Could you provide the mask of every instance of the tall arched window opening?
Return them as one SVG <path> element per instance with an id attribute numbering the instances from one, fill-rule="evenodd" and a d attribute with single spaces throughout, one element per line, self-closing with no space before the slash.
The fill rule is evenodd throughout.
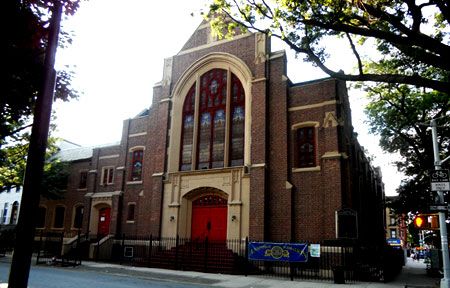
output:
<path id="1" fill-rule="evenodd" d="M 200 76 L 187 93 L 183 107 L 180 159 L 180 170 L 207 169 L 244 165 L 244 134 L 245 112 L 245 92 L 240 81 L 230 70 L 222 69 L 213 69 Z"/>

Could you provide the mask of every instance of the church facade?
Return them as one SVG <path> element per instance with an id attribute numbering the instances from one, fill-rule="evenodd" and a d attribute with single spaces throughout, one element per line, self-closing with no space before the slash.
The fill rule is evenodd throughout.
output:
<path id="1" fill-rule="evenodd" d="M 329 78 L 293 84 L 286 75 L 286 56 L 284 51 L 271 52 L 269 39 L 262 33 L 239 34 L 230 40 L 216 40 L 211 35 L 208 24 L 201 24 L 178 54 L 164 61 L 163 80 L 154 86 L 152 105 L 135 117 L 124 121 L 122 135 L 119 144 L 88 149 L 84 148 L 61 151 L 62 159 L 71 162 L 71 172 L 64 200 L 41 200 L 37 222 L 38 229 L 72 231 L 101 235 L 148 235 L 218 240 L 251 238 L 256 240 L 277 241 L 305 240 L 316 241 L 350 238 L 365 241 L 384 241 L 383 209 L 384 193 L 380 170 L 371 167 L 353 132 L 349 102 L 345 82 Z"/>

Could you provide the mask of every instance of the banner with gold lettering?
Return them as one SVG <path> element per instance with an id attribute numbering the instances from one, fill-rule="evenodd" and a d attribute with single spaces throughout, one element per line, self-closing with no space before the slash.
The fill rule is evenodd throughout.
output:
<path id="1" fill-rule="evenodd" d="M 275 261 L 296 262 L 308 262 L 308 244 L 298 243 L 283 243 L 261 242 L 249 242 L 248 247 L 248 256 L 249 260 Z"/>

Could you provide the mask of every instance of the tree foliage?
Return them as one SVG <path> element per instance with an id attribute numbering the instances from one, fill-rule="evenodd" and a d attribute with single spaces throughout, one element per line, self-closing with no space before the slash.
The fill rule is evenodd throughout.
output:
<path id="1" fill-rule="evenodd" d="M 7 138 L 15 135 L 30 125 L 30 120 L 36 100 L 42 86 L 44 74 L 44 62 L 48 31 L 49 15 L 54 1 L 38 0 L 10 0 L 2 2 L 1 30 L 3 38 L 1 46 L 3 53 L 2 58 L 1 73 L 3 80 L 3 91 L 0 100 L 0 147 L 7 142 Z M 57 71 L 57 78 L 55 90 L 55 98 L 65 101 L 78 97 L 78 92 L 71 87 L 73 73 L 68 67 L 65 71 Z M 80 0 L 67 1 L 63 1 L 65 15 L 71 15 L 77 10 Z M 69 34 L 62 32 L 60 36 L 60 46 L 70 45 L 71 39 Z"/>
<path id="2" fill-rule="evenodd" d="M 437 119 L 438 126 L 438 140 L 442 160 L 445 152 L 450 150 L 450 99 L 447 94 L 436 91 L 429 91 L 407 85 L 399 85 L 385 84 L 374 86 L 366 86 L 370 102 L 366 108 L 371 132 L 380 136 L 380 145 L 383 150 L 392 153 L 399 153 L 402 158 L 396 164 L 399 171 L 403 172 L 406 176 L 398 189 L 399 197 L 392 203 L 392 207 L 398 212 L 426 212 L 435 200 L 435 193 L 430 191 L 430 183 L 429 172 L 434 166 L 434 157 L 431 132 L 429 125 L 431 119 Z"/>
<path id="3" fill-rule="evenodd" d="M 29 142 L 29 134 L 25 133 L 20 140 L 2 149 L 3 154 L 0 154 L 0 193 L 13 187 L 19 187 L 23 185 L 23 178 L 25 173 Z M 40 188 L 40 192 L 42 196 L 48 199 L 60 199 L 67 187 L 67 182 L 69 174 L 69 164 L 65 162 L 61 162 L 57 156 L 59 149 L 56 144 L 58 139 L 51 137 L 49 137 L 46 153 L 46 161 L 44 165 L 44 172 L 42 182 Z"/>
<path id="4" fill-rule="evenodd" d="M 263 0 L 213 0 L 208 14 L 211 25 L 220 37 L 233 35 L 236 24 L 242 29 L 263 32 L 279 38 L 296 52 L 331 76 L 342 80 L 408 84 L 428 88 L 448 94 L 450 90 L 449 78 L 450 64 L 449 28 L 450 20 L 450 3 L 445 0 L 416 1 L 412 0 L 385 0 L 381 1 L 365 0 L 304 0 L 300 1 L 282 0 L 270 2 Z M 332 47 L 325 47 L 322 40 L 331 37 L 344 38 L 348 43 L 348 48 L 352 51 L 358 72 L 351 74 L 340 71 L 334 71 L 325 64 L 329 54 L 340 52 Z M 364 45 L 375 46 L 380 58 L 373 62 L 361 53 L 366 49 Z M 389 67 L 388 71 L 379 68 Z"/>

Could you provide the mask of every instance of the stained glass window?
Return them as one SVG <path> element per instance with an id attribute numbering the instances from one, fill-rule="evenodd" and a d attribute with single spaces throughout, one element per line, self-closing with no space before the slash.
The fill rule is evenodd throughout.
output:
<path id="1" fill-rule="evenodd" d="M 229 71 L 224 69 L 212 69 L 201 76 L 199 80 L 199 91 L 195 91 L 195 82 L 187 94 L 183 108 L 181 146 L 180 153 L 180 170 L 201 169 L 205 169 L 218 168 L 226 166 L 236 166 L 243 165 L 245 108 L 245 94 L 241 83 L 237 77 L 231 73 L 231 91 L 227 92 Z M 230 151 L 227 163 L 225 163 L 225 142 L 228 134 L 230 141 Z M 197 139 L 196 164 L 192 166 L 193 139 Z M 195 109 L 198 105 L 198 122 L 195 121 Z M 229 113 L 227 110 L 227 96 L 231 102 L 229 106 L 231 109 Z M 197 131 L 194 136 L 194 123 L 198 123 Z M 195 95 L 198 94 L 199 103 L 195 103 Z M 227 128 L 227 122 L 232 124 Z M 231 118 L 227 121 L 227 117 Z"/>
<path id="2" fill-rule="evenodd" d="M 143 150 L 139 149 L 140 150 L 135 150 L 132 152 L 131 163 L 130 175 L 129 180 L 132 181 L 141 181 L 142 179 L 142 175 L 143 155 Z"/>
<path id="3" fill-rule="evenodd" d="M 195 100 L 195 83 L 189 91 L 183 107 L 183 125 L 181 154 L 180 169 L 183 171 L 192 169 L 192 151 L 193 147 L 194 127 Z"/>
<path id="4" fill-rule="evenodd" d="M 312 167 L 316 166 L 315 159 L 315 144 L 314 127 L 304 127 L 297 130 L 297 145 L 298 164 L 297 166 L 301 168 L 306 167 Z"/>
<path id="5" fill-rule="evenodd" d="M 231 97 L 232 101 L 231 129 L 230 160 L 230 166 L 238 166 L 244 164 L 244 148 L 245 106 L 245 102 L 244 91 L 241 83 L 238 78 L 234 75 L 232 75 L 232 93 Z"/>

